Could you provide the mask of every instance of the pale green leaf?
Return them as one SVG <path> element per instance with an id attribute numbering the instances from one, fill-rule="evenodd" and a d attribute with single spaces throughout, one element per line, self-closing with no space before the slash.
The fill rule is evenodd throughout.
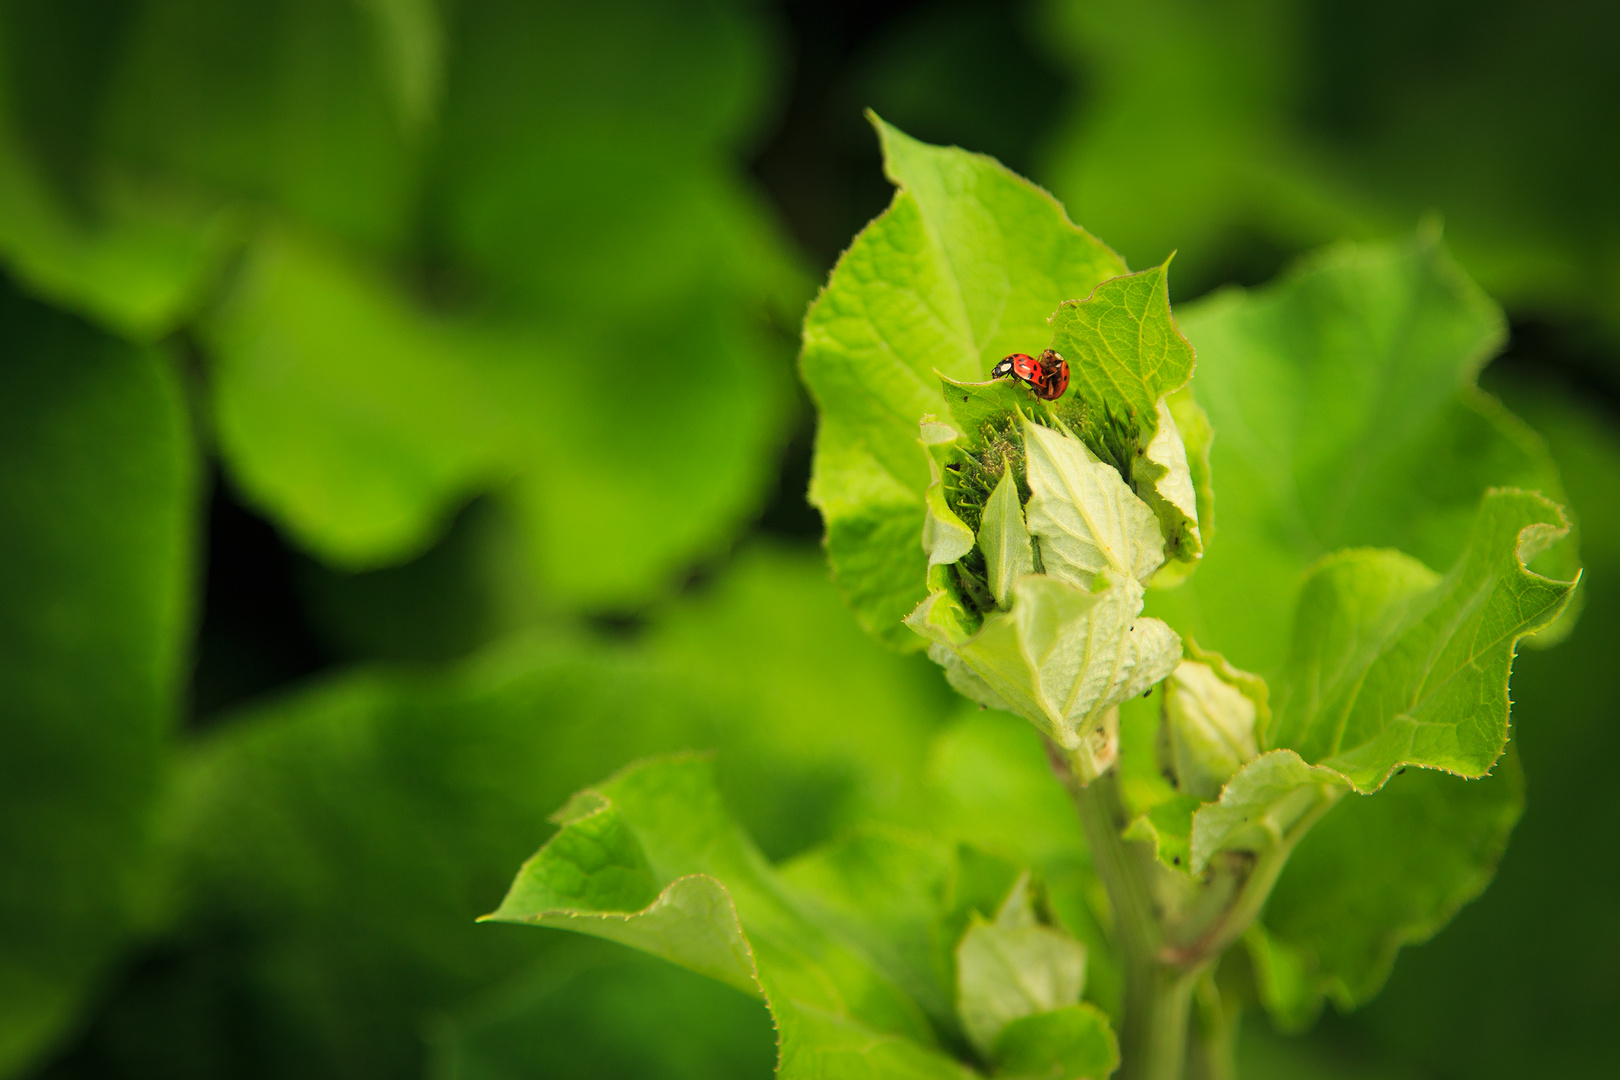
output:
<path id="1" fill-rule="evenodd" d="M 901 619 L 927 595 L 919 542 L 928 472 L 916 445 L 916 423 L 925 414 L 947 414 L 936 373 L 964 381 L 983 380 L 996 361 L 1012 351 L 1037 352 L 1051 338 L 1047 318 L 1063 301 L 1088 295 L 1099 282 L 1125 272 L 1114 253 L 1070 222 L 1051 196 L 987 158 L 953 148 L 927 147 L 877 120 L 890 176 L 900 188 L 888 210 L 861 233 L 843 256 L 804 324 L 803 373 L 820 415 L 810 495 L 827 522 L 829 553 L 839 585 L 866 628 L 903 649 L 921 644 L 901 627 Z"/>
<path id="2" fill-rule="evenodd" d="M 1526 563 L 1566 534 L 1568 526 L 1558 506 L 1535 494 L 1499 489 L 1484 497 L 1467 548 L 1446 578 L 1438 579 L 1414 560 L 1389 552 L 1352 551 L 1327 559 L 1309 576 L 1302 591 L 1292 654 L 1279 693 L 1276 730 L 1270 741 L 1343 772 L 1360 791 L 1376 790 L 1401 765 L 1419 765 L 1477 778 L 1489 771 L 1506 746 L 1508 727 L 1508 678 L 1517 641 L 1556 618 L 1576 585 L 1529 571 Z"/>
<path id="3" fill-rule="evenodd" d="M 958 1010 L 966 1035 L 982 1055 L 990 1057 L 1007 1025 L 1022 1018 L 1077 1004 L 1084 986 L 1086 955 L 1085 946 L 1060 929 L 1040 921 L 1031 903 L 1027 874 L 1019 879 L 992 922 L 975 917 L 957 947 Z"/>
<path id="4" fill-rule="evenodd" d="M 1296 842 L 1321 814 L 1349 788 L 1344 776 L 1329 768 L 1309 765 L 1292 750 L 1275 750 L 1259 756 L 1245 765 L 1223 788 L 1218 802 L 1205 804 L 1193 814 L 1191 841 L 1191 872 L 1200 875 L 1218 852 L 1237 851 L 1260 855 Z"/>
<path id="5" fill-rule="evenodd" d="M 828 934 L 795 905 L 793 895 L 724 811 L 707 758 L 688 754 L 639 762 L 591 789 L 576 816 L 526 864 L 494 919 L 560 927 L 634 944 L 717 977 L 756 984 L 775 1016 L 781 1038 L 780 1077 L 844 1076 L 858 1047 L 864 1075 L 965 1078 L 967 1071 L 933 1047 L 934 1037 L 918 1005 L 855 949 Z M 633 912 L 594 909 L 571 902 L 592 879 L 609 867 L 619 871 L 602 896 L 621 904 L 646 893 L 646 872 L 661 890 L 650 905 Z M 610 849 L 591 837 L 574 837 L 606 814 L 616 815 L 626 828 Z M 560 898 L 571 906 L 550 906 Z"/>
<path id="6" fill-rule="evenodd" d="M 1120 1064 L 1118 1043 L 1105 1015 L 1093 1005 L 1082 1003 L 1016 1020 L 1006 1025 L 994 1048 L 995 1076 L 1000 1080 L 1105 1080 Z"/>
<path id="7" fill-rule="evenodd" d="M 1165 677 L 1180 660 L 1181 644 L 1174 632 L 1159 620 L 1138 617 L 1143 589 L 1136 579 L 1107 569 L 1097 576 L 1098 590 L 1083 590 L 1053 577 L 1030 575 L 1014 583 L 1011 610 L 990 614 L 976 634 L 964 636 L 950 617 L 951 601 L 943 592 L 931 595 L 907 621 L 913 628 L 954 653 L 994 696 L 1068 750 L 1096 752 L 1102 712 L 1125 699 L 1140 694 Z"/>
<path id="8" fill-rule="evenodd" d="M 1046 572 L 1079 588 L 1090 588 L 1094 578 L 1106 569 L 1145 583 L 1163 562 L 1165 548 L 1159 521 L 1149 506 L 1134 494 L 1114 467 L 1099 460 L 1078 438 L 1025 420 L 1026 467 L 1032 494 L 1026 507 L 1029 531 L 1039 539 Z"/>
<path id="9" fill-rule="evenodd" d="M 1201 543 L 1207 548 L 1214 530 L 1214 492 L 1210 464 L 1210 456 L 1214 435 L 1208 416 L 1198 404 L 1193 393 L 1193 385 L 1189 384 L 1166 398 L 1165 403 L 1181 437 L 1182 449 L 1187 458 L 1188 476 L 1192 487 Z M 1149 585 L 1155 588 L 1173 588 L 1188 578 L 1200 563 L 1170 560 L 1157 572 Z"/>
<path id="10" fill-rule="evenodd" d="M 925 512 L 922 543 L 930 567 L 955 563 L 974 548 L 975 535 L 947 503 L 940 456 L 954 446 L 959 436 L 956 430 L 945 424 L 925 421 L 921 425 L 921 443 L 928 454 L 930 482 L 925 494 Z"/>
<path id="11" fill-rule="evenodd" d="M 1012 582 L 1034 571 L 1033 556 L 1030 533 L 1025 523 L 1023 508 L 1020 504 L 1013 471 L 1005 469 L 985 507 L 978 534 L 978 542 L 985 559 L 989 586 L 998 604 L 1004 609 L 1009 606 Z"/>

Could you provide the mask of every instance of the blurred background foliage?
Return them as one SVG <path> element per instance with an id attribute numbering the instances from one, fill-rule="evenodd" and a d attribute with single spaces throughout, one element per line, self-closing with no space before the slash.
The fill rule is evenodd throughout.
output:
<path id="1" fill-rule="evenodd" d="M 1297 1039 L 1245 1025 L 1245 1076 L 1607 1076 L 1620 937 L 1608 910 L 1620 880 L 1602 840 L 1620 831 L 1620 805 L 1607 792 L 1620 688 L 1620 365 L 1619 10 L 1606 2 L 1277 0 L 819 3 L 759 0 L 3 0 L 0 30 L 0 1074 L 58 1077 L 768 1076 L 775 1046 L 763 1008 L 726 988 L 595 941 L 478 924 L 569 792 L 652 750 L 714 746 L 729 800 L 772 858 L 786 858 L 863 820 L 940 826 L 1078 881 L 1076 832 L 1026 730 L 960 707 L 925 660 L 890 655 L 862 635 L 827 581 L 805 490 L 812 420 L 792 371 L 796 326 L 817 279 L 888 198 L 863 106 L 921 138 L 985 151 L 1052 188 L 1079 221 L 1141 267 L 1176 249 L 1175 297 L 1267 280 L 1297 254 L 1332 239 L 1396 236 L 1437 214 L 1461 263 L 1509 310 L 1512 342 L 1483 380 L 1547 438 L 1581 523 L 1588 603 L 1568 643 L 1520 658 L 1513 697 L 1529 806 L 1493 887 L 1429 945 L 1405 951 L 1380 998 Z"/>

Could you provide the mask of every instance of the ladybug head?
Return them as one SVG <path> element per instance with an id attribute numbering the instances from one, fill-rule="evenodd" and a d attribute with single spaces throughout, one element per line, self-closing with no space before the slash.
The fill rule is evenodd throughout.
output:
<path id="1" fill-rule="evenodd" d="M 1015 353 L 1006 356 L 993 367 L 990 375 L 993 380 L 1017 374 L 1021 375 L 1035 368 L 1035 362 L 1027 354 Z"/>
<path id="2" fill-rule="evenodd" d="M 1005 379 L 1009 376 L 1016 376 L 1028 383 L 1031 375 L 1040 370 L 1040 364 L 1035 363 L 1035 358 L 1027 353 L 1009 353 L 997 362 L 995 368 L 990 369 L 990 379 Z"/>

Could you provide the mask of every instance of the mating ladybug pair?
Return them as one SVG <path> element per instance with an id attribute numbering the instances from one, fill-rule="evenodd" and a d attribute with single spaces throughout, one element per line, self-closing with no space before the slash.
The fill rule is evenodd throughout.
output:
<path id="1" fill-rule="evenodd" d="M 999 379 L 1010 375 L 1027 384 L 1036 395 L 1046 400 L 1055 400 L 1065 392 L 1069 381 L 1069 368 L 1065 359 L 1052 349 L 1046 349 L 1038 359 L 1022 353 L 1010 354 L 997 363 L 990 373 L 992 379 Z"/>

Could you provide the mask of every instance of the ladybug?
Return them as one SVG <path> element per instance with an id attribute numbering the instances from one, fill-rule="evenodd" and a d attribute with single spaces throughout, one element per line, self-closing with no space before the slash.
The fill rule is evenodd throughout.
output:
<path id="1" fill-rule="evenodd" d="M 1012 376 L 1027 384 L 1040 398 L 1054 400 L 1062 396 L 1067 388 L 1069 380 L 1069 368 L 1066 360 L 1052 349 L 1046 349 L 1038 359 L 1022 353 L 1010 354 L 997 363 L 991 372 L 991 378 L 996 379 Z"/>

